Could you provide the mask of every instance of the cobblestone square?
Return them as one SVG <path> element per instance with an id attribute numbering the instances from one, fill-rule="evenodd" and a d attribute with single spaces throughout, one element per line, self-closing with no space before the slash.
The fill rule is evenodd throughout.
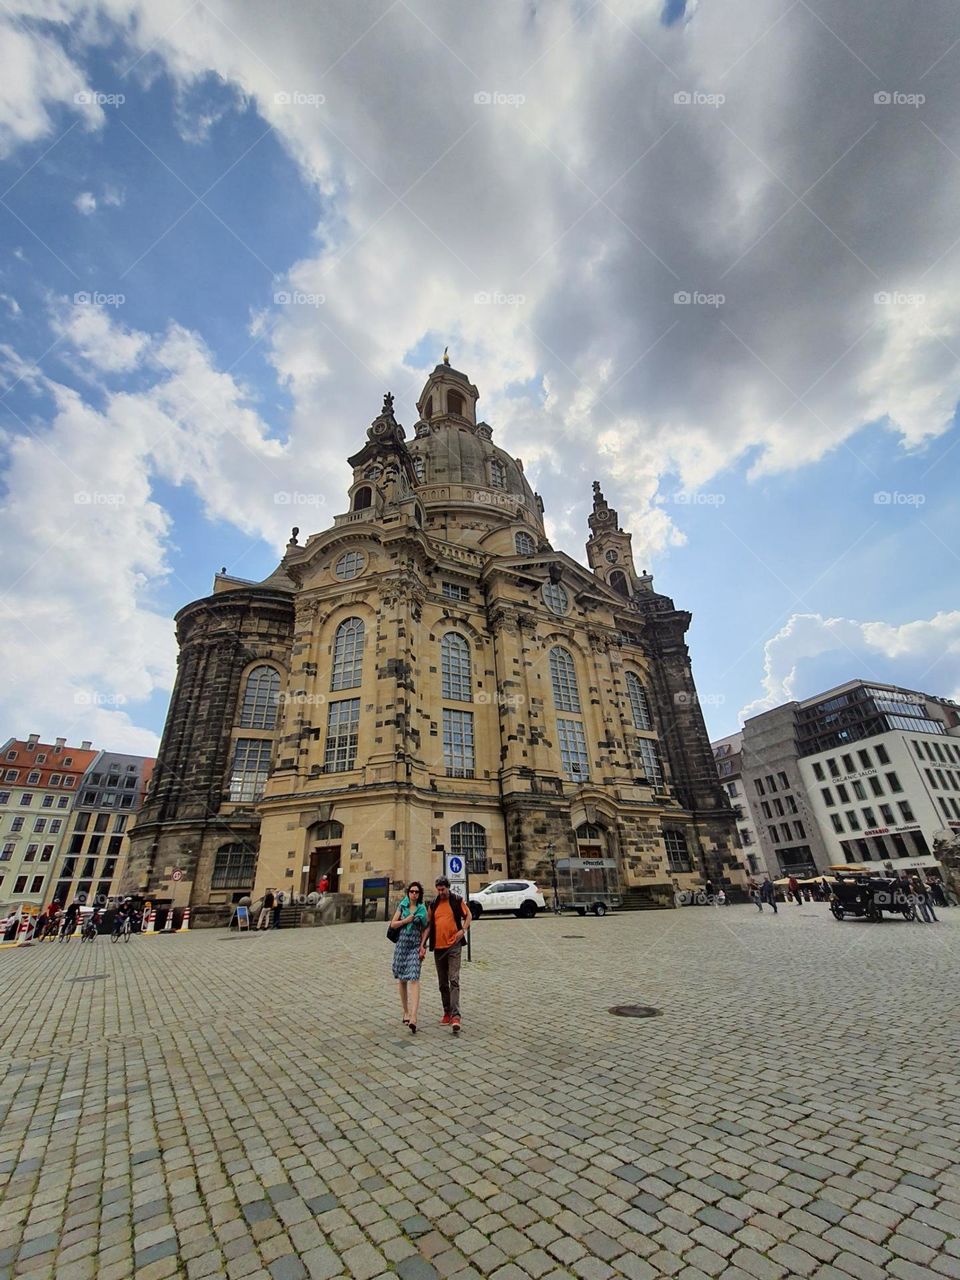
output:
<path id="1" fill-rule="evenodd" d="M 474 929 L 474 960 L 463 965 L 463 1033 L 457 1041 L 442 1027 L 431 957 L 426 960 L 419 1035 L 402 1028 L 383 924 L 235 936 L 204 930 L 119 944 L 43 944 L 0 953 L 3 1002 L 0 1277 L 238 1277 L 443 1280 L 491 1275 L 503 1280 L 821 1277 L 960 1277 L 958 911 L 941 911 L 941 924 L 835 922 L 824 904 L 790 905 L 774 916 L 751 907 L 695 908 L 597 918 L 483 919 Z M 661 1015 L 644 1020 L 610 1016 L 616 1004 L 654 1005 Z"/>

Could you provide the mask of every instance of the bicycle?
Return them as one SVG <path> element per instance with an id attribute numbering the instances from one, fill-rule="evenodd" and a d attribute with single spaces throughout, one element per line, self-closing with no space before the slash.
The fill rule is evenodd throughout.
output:
<path id="1" fill-rule="evenodd" d="M 98 914 L 96 913 L 86 919 L 82 927 L 81 934 L 81 942 L 86 941 L 96 941 L 98 937 L 99 931 L 98 927 L 100 922 Z"/>
<path id="2" fill-rule="evenodd" d="M 77 920 L 75 916 L 69 916 L 64 914 L 57 933 L 57 942 L 63 942 L 67 941 L 72 937 L 76 930 Z"/>
<path id="3" fill-rule="evenodd" d="M 128 915 L 115 921 L 112 933 L 111 942 L 116 943 L 121 936 L 123 941 L 128 943 L 132 934 L 132 918 Z"/>

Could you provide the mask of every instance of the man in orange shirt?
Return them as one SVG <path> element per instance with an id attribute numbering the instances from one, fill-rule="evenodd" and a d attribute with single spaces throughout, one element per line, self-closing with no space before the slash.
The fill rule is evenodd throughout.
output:
<path id="1" fill-rule="evenodd" d="M 467 903 L 456 894 L 452 894 L 447 876 L 439 876 L 434 883 L 438 894 L 428 909 L 428 926 L 420 950 L 421 961 L 425 956 L 428 940 L 430 949 L 434 951 L 440 993 L 444 1011 L 440 1024 L 452 1026 L 453 1035 L 459 1034 L 461 1023 L 460 1000 L 460 971 L 462 946 L 472 918 Z"/>

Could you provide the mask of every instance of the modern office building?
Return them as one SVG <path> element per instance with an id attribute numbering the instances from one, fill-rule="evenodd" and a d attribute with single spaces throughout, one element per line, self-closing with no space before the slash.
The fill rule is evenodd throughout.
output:
<path id="1" fill-rule="evenodd" d="M 960 708 L 950 700 L 890 685 L 856 679 L 811 698 L 787 704 L 747 720 L 743 730 L 742 772 L 758 822 L 760 842 L 768 865 L 782 874 L 815 874 L 831 867 L 877 864 L 889 871 L 939 867 L 933 852 L 934 842 L 960 830 Z"/>
<path id="2" fill-rule="evenodd" d="M 0 902 L 5 913 L 23 905 L 39 905 L 50 898 L 55 868 L 65 837 L 73 804 L 79 792 L 84 774 L 96 755 L 87 740 L 78 747 L 67 746 L 65 738 L 57 738 L 53 744 L 41 743 L 38 735 L 32 734 L 26 740 L 10 739 L 0 749 Z"/>
<path id="3" fill-rule="evenodd" d="M 765 860 L 763 846 L 760 840 L 758 817 L 751 802 L 750 793 L 744 779 L 742 762 L 743 736 L 741 731 L 711 743 L 720 780 L 729 798 L 734 814 L 741 859 L 749 876 L 762 878 L 768 874 L 774 878 L 781 874 L 777 867 L 768 867 Z"/>

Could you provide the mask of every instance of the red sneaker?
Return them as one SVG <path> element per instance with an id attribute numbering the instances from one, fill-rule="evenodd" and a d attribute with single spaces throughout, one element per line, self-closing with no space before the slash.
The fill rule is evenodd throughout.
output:
<path id="1" fill-rule="evenodd" d="M 453 1034 L 455 1035 L 459 1034 L 461 1023 L 460 1017 L 454 1016 L 451 1020 Z"/>
<path id="2" fill-rule="evenodd" d="M 452 1020 L 451 1016 L 445 1012 L 440 1021 L 441 1025 L 447 1025 L 451 1024 Z"/>

